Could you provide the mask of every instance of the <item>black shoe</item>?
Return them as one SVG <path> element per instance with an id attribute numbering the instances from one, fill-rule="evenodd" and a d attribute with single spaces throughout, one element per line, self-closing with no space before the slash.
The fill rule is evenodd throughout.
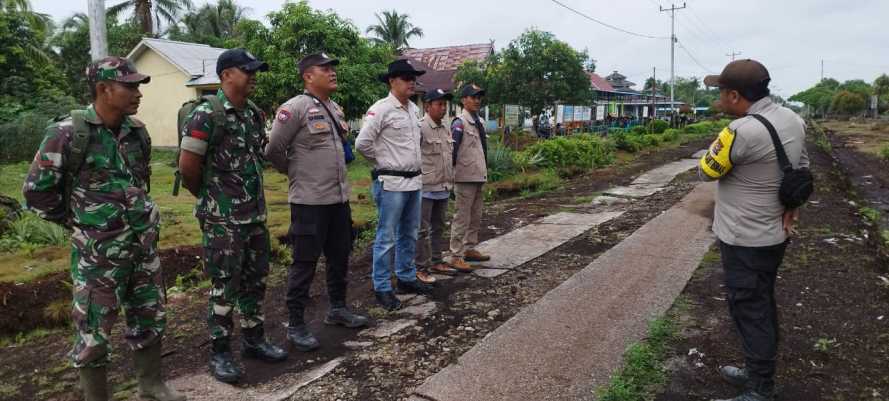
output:
<path id="1" fill-rule="evenodd" d="M 242 347 L 242 356 L 262 360 L 268 362 L 280 362 L 286 360 L 288 355 L 286 351 L 268 342 L 264 335 L 264 330 L 260 325 L 251 329 L 247 329 L 243 330 Z"/>
<path id="2" fill-rule="evenodd" d="M 287 339 L 298 351 L 305 352 L 311 351 L 319 348 L 320 344 L 318 341 L 308 329 L 306 324 L 301 324 L 287 328 Z"/>
<path id="3" fill-rule="evenodd" d="M 715 400 L 718 401 L 773 401 L 774 399 L 773 394 L 764 394 L 751 389 L 748 389 L 736 397 L 731 399 Z"/>
<path id="4" fill-rule="evenodd" d="M 210 371 L 217 380 L 226 383 L 235 383 L 241 378 L 242 372 L 235 362 L 229 347 L 228 338 L 223 339 L 217 339 L 213 341 L 213 349 L 209 364 Z"/>
<path id="5" fill-rule="evenodd" d="M 337 307 L 335 308 L 331 308 L 325 318 L 324 323 L 330 325 L 340 325 L 349 328 L 359 328 L 367 325 L 368 321 L 366 317 L 356 314 L 344 307 Z"/>
<path id="6" fill-rule="evenodd" d="M 743 388 L 747 385 L 750 380 L 749 374 L 746 369 L 727 365 L 720 367 L 719 371 L 720 375 L 724 380 L 733 385 L 737 387 Z"/>
<path id="7" fill-rule="evenodd" d="M 418 294 L 422 295 L 431 293 L 433 289 L 431 285 L 423 283 L 418 280 L 411 281 L 407 282 L 405 281 L 397 280 L 396 287 L 396 292 L 399 294 Z"/>
<path id="8" fill-rule="evenodd" d="M 382 292 L 375 292 L 376 298 L 379 304 L 389 311 L 393 311 L 399 309 L 401 306 L 401 302 L 395 296 L 392 291 L 384 291 Z"/>

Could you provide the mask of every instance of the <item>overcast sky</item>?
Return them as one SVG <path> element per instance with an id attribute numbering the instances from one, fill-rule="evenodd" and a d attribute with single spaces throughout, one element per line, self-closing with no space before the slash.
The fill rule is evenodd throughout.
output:
<path id="1" fill-rule="evenodd" d="M 787 97 L 814 84 L 820 79 L 822 58 L 824 62 L 824 76 L 842 80 L 861 78 L 871 83 L 881 72 L 889 73 L 889 1 L 883 0 L 749 0 L 745 1 L 709 0 L 687 0 L 687 8 L 676 12 L 676 33 L 681 46 L 676 46 L 676 75 L 687 77 L 718 73 L 730 59 L 728 53 L 741 51 L 741 57 L 754 58 L 764 63 L 771 73 L 773 93 Z M 412 47 L 433 47 L 494 41 L 498 50 L 531 26 L 551 32 L 577 49 L 587 49 L 590 57 L 597 60 L 597 72 L 604 76 L 614 70 L 619 71 L 640 87 L 656 67 L 658 79 L 669 79 L 670 44 L 668 39 L 652 39 L 635 36 L 602 26 L 560 6 L 551 0 L 523 0 L 501 1 L 466 0 L 424 1 L 390 0 L 363 1 L 359 0 L 310 0 L 312 7 L 333 10 L 352 21 L 361 30 L 376 22 L 374 13 L 384 9 L 393 9 L 409 15 L 412 22 L 424 30 L 424 36 L 411 42 Z M 669 37 L 670 29 L 669 13 L 659 11 L 659 6 L 671 6 L 659 0 L 586 1 L 578 0 L 558 0 L 563 4 L 591 17 L 625 30 L 648 36 Z M 34 9 L 60 19 L 86 10 L 86 0 L 32 0 Z M 250 17 L 265 20 L 265 14 L 280 8 L 281 0 L 238 0 L 239 4 L 250 7 Z M 108 0 L 110 6 L 119 0 Z"/>

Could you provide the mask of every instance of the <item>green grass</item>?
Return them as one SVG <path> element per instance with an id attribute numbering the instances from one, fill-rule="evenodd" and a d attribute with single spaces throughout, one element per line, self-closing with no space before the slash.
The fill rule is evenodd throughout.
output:
<path id="1" fill-rule="evenodd" d="M 889 161 L 889 144 L 885 144 L 887 145 L 883 145 L 880 149 L 880 154 L 883 159 Z"/>
<path id="2" fill-rule="evenodd" d="M 182 187 L 178 197 L 172 195 L 175 168 L 171 164 L 176 152 L 169 150 L 154 149 L 152 155 L 151 195 L 160 209 L 161 216 L 160 249 L 167 249 L 190 245 L 199 245 L 201 236 L 197 221 L 193 214 L 195 198 Z M 0 254 L 0 282 L 26 282 L 47 274 L 68 269 L 69 247 L 64 244 L 22 249 Z M 375 218 L 376 211 L 369 191 L 370 181 L 370 165 L 360 156 L 348 166 L 348 176 L 352 189 L 350 202 L 354 221 L 357 226 L 364 227 Z M 269 168 L 265 172 L 265 192 L 269 213 L 267 225 L 274 237 L 286 234 L 290 221 L 290 208 L 287 200 L 288 190 L 287 177 Z M 0 193 L 22 201 L 21 187 L 30 163 L 17 163 L 0 166 Z"/>
<path id="3" fill-rule="evenodd" d="M 651 400 L 658 389 L 666 381 L 667 377 L 664 362 L 671 342 L 678 336 L 676 312 L 650 322 L 648 336 L 645 340 L 630 346 L 624 354 L 624 367 L 613 377 L 608 385 L 599 390 L 597 399 L 601 401 L 630 401 Z M 681 305 L 677 305 L 676 310 L 683 309 Z"/>

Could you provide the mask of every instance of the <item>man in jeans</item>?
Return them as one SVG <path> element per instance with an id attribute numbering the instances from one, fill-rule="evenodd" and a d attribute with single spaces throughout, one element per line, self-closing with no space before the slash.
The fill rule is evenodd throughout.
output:
<path id="1" fill-rule="evenodd" d="M 458 272 L 452 267 L 443 263 L 442 254 L 444 243 L 443 235 L 450 191 L 453 187 L 453 169 L 452 160 L 453 140 L 449 131 L 442 121 L 446 111 L 447 103 L 453 96 L 441 89 L 435 89 L 426 93 L 424 97 L 425 117 L 421 120 L 423 185 L 422 194 L 422 214 L 416 258 L 418 280 L 428 283 L 436 281 L 431 273 L 450 275 Z"/>
<path id="2" fill-rule="evenodd" d="M 285 102 L 277 111 L 270 135 L 270 143 L 266 150 L 266 157 L 278 171 L 288 175 L 289 185 L 288 201 L 291 208 L 291 223 L 289 235 L 293 246 L 293 261 L 289 270 L 287 300 L 289 314 L 288 339 L 298 351 L 312 351 L 321 345 L 308 329 L 304 317 L 305 309 L 309 301 L 309 293 L 319 257 L 323 253 L 326 259 L 326 279 L 330 308 L 324 320 L 326 324 L 357 328 L 367 325 L 368 318 L 352 313 L 347 307 L 346 298 L 348 263 L 352 245 L 351 230 L 350 189 L 347 177 L 345 143 L 348 128 L 343 111 L 329 96 L 338 88 L 336 68 L 340 60 L 330 58 L 324 53 L 309 54 L 299 62 L 298 68 L 305 87 L 305 92 Z"/>
<path id="3" fill-rule="evenodd" d="M 490 260 L 490 256 L 484 255 L 474 248 L 478 243 L 478 233 L 480 228 L 483 203 L 483 185 L 487 180 L 487 171 L 486 162 L 487 148 L 485 128 L 478 115 L 485 91 L 475 84 L 467 84 L 460 90 L 463 111 L 451 124 L 452 135 L 454 140 L 453 163 L 455 170 L 455 182 L 456 209 L 452 225 L 450 241 L 451 254 L 450 265 L 459 271 L 470 271 L 475 268 L 466 262 L 481 262 Z"/>
<path id="4" fill-rule="evenodd" d="M 720 106 L 724 112 L 739 117 L 723 130 L 701 161 L 700 171 L 702 178 L 718 180 L 713 230 L 719 239 L 730 313 L 742 341 L 746 367 L 722 366 L 720 372 L 724 379 L 744 389 L 743 393 L 729 401 L 764 401 L 773 399 L 775 367 L 779 331 L 774 290 L 777 273 L 798 215 L 798 210 L 786 210 L 779 200 L 778 192 L 783 176 L 767 126 L 750 115 L 760 115 L 773 125 L 789 159 L 795 168 L 808 167 L 809 163 L 805 147 L 805 122 L 792 111 L 773 102 L 768 95 L 769 73 L 760 62 L 748 59 L 735 61 L 727 65 L 720 75 L 707 76 L 704 81 L 706 85 L 720 88 Z"/>
<path id="5" fill-rule="evenodd" d="M 432 290 L 430 286 L 417 280 L 414 258 L 420 220 L 422 179 L 421 174 L 422 161 L 421 157 L 419 109 L 409 98 L 415 94 L 416 78 L 426 72 L 415 69 L 409 60 L 402 59 L 390 63 L 387 73 L 380 76 L 381 80 L 390 86 L 389 96 L 373 104 L 366 114 L 364 124 L 356 140 L 357 150 L 374 165 L 372 190 L 378 213 L 378 222 L 373 252 L 373 283 L 377 301 L 388 310 L 395 310 L 402 306 L 392 291 L 391 276 L 392 265 L 391 260 L 393 249 L 395 254 L 395 273 L 397 277 L 397 290 L 401 293 L 426 293 Z"/>

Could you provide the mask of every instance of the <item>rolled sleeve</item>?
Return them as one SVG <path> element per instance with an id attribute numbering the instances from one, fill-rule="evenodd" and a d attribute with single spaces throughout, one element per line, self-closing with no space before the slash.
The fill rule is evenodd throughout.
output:
<path id="1" fill-rule="evenodd" d="M 205 155 L 208 149 L 208 141 L 212 132 L 212 127 L 210 119 L 210 111 L 202 104 L 192 112 L 183 128 L 181 135 L 182 139 L 180 145 L 182 149 L 201 156 Z"/>

